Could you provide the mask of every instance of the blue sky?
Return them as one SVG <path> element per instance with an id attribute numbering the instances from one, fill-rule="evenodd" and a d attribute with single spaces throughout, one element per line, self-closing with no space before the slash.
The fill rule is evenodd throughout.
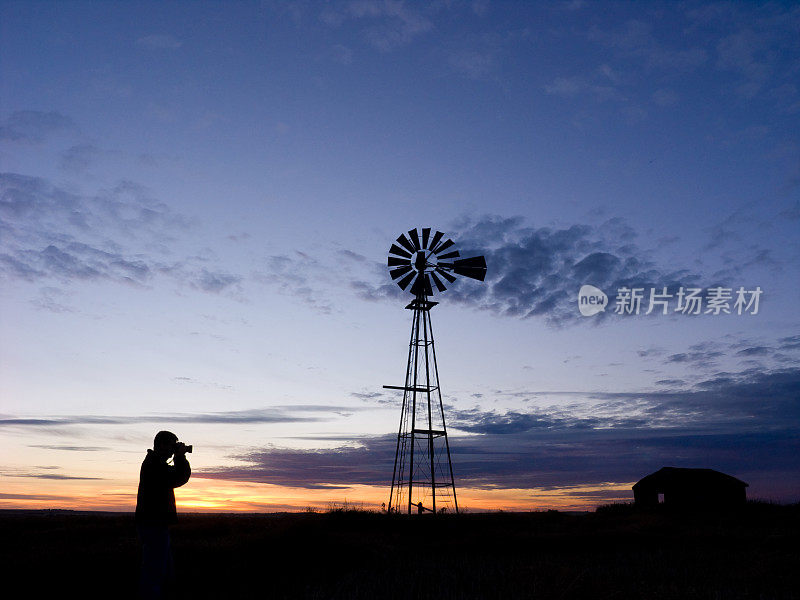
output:
<path id="1" fill-rule="evenodd" d="M 441 379 L 450 422 L 456 482 L 472 507 L 575 507 L 630 497 L 630 483 L 664 465 L 721 468 L 750 483 L 751 497 L 800 500 L 798 271 L 800 207 L 800 11 L 793 3 L 361 2 L 128 3 L 0 3 L 0 278 L 0 352 L 3 506 L 82 506 L 130 509 L 141 455 L 159 428 L 171 429 L 196 446 L 195 477 L 184 493 L 185 507 L 273 510 L 354 498 L 378 504 L 391 478 L 391 434 L 399 417 L 398 399 L 380 386 L 401 383 L 410 316 L 385 267 L 387 249 L 401 232 L 424 226 L 448 232 L 463 253 L 487 256 L 487 282 L 459 281 L 433 312 Z M 615 291 L 622 286 L 676 290 L 682 287 L 763 289 L 758 314 L 614 314 Z M 576 293 L 582 284 L 596 285 L 612 298 L 608 311 L 589 318 L 579 315 Z"/>

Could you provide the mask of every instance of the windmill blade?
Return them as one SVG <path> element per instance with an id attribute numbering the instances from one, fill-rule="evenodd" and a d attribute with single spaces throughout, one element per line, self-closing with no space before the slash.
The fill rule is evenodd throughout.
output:
<path id="1" fill-rule="evenodd" d="M 441 252 L 449 247 L 454 245 L 454 242 L 450 239 L 448 239 L 436 248 L 433 252 L 438 255 Z"/>
<path id="2" fill-rule="evenodd" d="M 418 273 L 416 278 L 414 282 L 409 291 L 413 294 L 417 295 L 421 293 L 421 288 L 424 286 L 421 282 L 423 275 L 424 274 Z"/>
<path id="3" fill-rule="evenodd" d="M 396 279 L 412 270 L 412 268 L 409 264 L 389 271 L 392 279 Z"/>
<path id="4" fill-rule="evenodd" d="M 454 263 L 453 270 L 456 274 L 472 278 L 480 281 L 484 281 L 487 269 L 485 259 L 482 255 L 477 257 L 473 257 L 457 260 Z"/>
<path id="5" fill-rule="evenodd" d="M 448 281 L 452 283 L 456 281 L 456 278 L 446 271 L 437 267 L 435 272 L 437 272 L 441 275 Z"/>
<path id="6" fill-rule="evenodd" d="M 410 254 L 412 253 L 407 252 L 395 244 L 392 244 L 391 248 L 390 249 L 390 253 L 405 257 L 410 259 L 412 255 Z"/>
<path id="7" fill-rule="evenodd" d="M 405 290 L 414 278 L 417 272 L 413 271 L 407 275 L 397 282 L 398 286 L 402 289 Z"/>
<path id="8" fill-rule="evenodd" d="M 437 276 L 435 272 L 431 272 L 430 275 L 432 278 L 439 292 L 443 292 L 447 289 L 446 287 L 443 283 Z"/>
<path id="9" fill-rule="evenodd" d="M 401 258 L 389 256 L 387 261 L 389 267 L 394 267 L 401 266 L 410 265 L 411 263 L 410 259 L 406 258 Z"/>
<path id="10" fill-rule="evenodd" d="M 413 229 L 408 231 L 412 243 L 414 247 L 415 251 L 419 251 L 421 248 L 417 230 Z"/>
<path id="11" fill-rule="evenodd" d="M 401 234 L 396 241 L 409 251 L 412 255 L 416 250 L 406 237 L 405 234 Z"/>
<path id="12" fill-rule="evenodd" d="M 434 251 L 439 242 L 443 236 L 444 235 L 441 231 L 436 231 L 431 241 L 431 243 L 429 249 L 432 251 Z"/>
<path id="13" fill-rule="evenodd" d="M 461 258 L 453 240 L 446 237 L 443 232 L 427 227 L 411 229 L 400 235 L 391 246 L 387 262 L 391 279 L 403 290 L 410 292 L 420 298 L 443 292 L 461 276 L 481 281 L 485 280 L 487 269 L 485 256 Z"/>

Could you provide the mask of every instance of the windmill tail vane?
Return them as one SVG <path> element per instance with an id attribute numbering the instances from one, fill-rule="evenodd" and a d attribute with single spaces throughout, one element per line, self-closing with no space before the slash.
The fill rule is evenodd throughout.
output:
<path id="1" fill-rule="evenodd" d="M 438 303 L 427 299 L 434 294 L 433 286 L 441 293 L 460 276 L 484 282 L 487 269 L 485 258 L 481 256 L 462 258 L 453 241 L 438 230 L 431 234 L 431 228 L 422 228 L 421 232 L 414 229 L 400 235 L 390 248 L 388 262 L 390 276 L 402 290 L 411 292 L 416 298 L 406 308 L 413 311 L 411 334 L 404 386 L 382 386 L 404 392 L 388 509 L 392 513 L 438 513 L 446 511 L 459 512 L 437 365 L 430 311 Z"/>

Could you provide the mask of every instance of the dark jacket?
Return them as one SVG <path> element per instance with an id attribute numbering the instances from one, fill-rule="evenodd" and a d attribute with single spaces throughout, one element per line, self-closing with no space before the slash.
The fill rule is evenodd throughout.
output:
<path id="1" fill-rule="evenodd" d="M 152 450 L 148 450 L 141 467 L 136 510 L 136 522 L 143 524 L 165 525 L 176 522 L 177 517 L 174 493 L 173 488 L 184 485 L 190 478 L 191 468 L 184 454 L 178 454 L 174 456 L 174 465 L 169 465 L 163 460 L 158 458 Z"/>

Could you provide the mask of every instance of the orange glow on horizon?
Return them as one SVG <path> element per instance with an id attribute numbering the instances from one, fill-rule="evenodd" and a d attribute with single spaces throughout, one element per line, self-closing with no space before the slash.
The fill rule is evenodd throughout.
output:
<path id="1" fill-rule="evenodd" d="M 323 512 L 330 509 L 346 507 L 367 510 L 381 510 L 381 504 L 388 500 L 388 489 L 384 486 L 355 485 L 344 488 L 307 489 L 255 483 L 246 483 L 204 478 L 196 476 L 186 485 L 175 490 L 178 512 L 296 512 L 311 510 Z M 120 481 L 59 481 L 37 480 L 34 486 L 21 484 L 19 479 L 12 481 L 4 476 L 4 492 L 0 497 L 0 509 L 51 509 L 132 512 L 135 508 L 137 483 Z M 593 510 L 597 505 L 632 500 L 631 482 L 611 482 L 603 484 L 565 487 L 553 489 L 497 489 L 457 488 L 460 509 L 464 512 L 479 511 Z"/>

